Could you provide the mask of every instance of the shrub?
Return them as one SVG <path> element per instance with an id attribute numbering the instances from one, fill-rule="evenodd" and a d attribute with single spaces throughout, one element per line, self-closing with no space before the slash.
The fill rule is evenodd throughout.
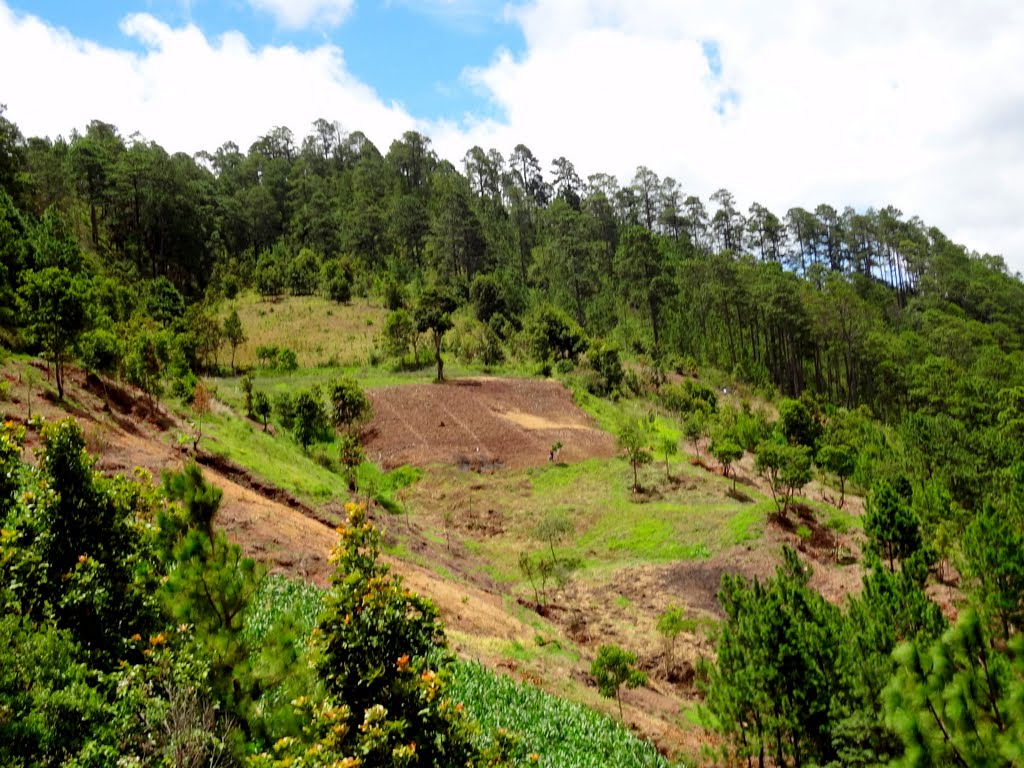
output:
<path id="1" fill-rule="evenodd" d="M 295 371 L 298 367 L 297 357 L 294 351 L 289 348 L 285 347 L 278 352 L 277 359 L 277 367 L 284 372 L 290 372 Z"/>
<path id="2" fill-rule="evenodd" d="M 115 374 L 121 364 L 121 353 L 119 340 L 115 334 L 105 329 L 96 329 L 83 334 L 80 343 L 80 356 L 83 366 L 91 372 L 109 375 Z"/>

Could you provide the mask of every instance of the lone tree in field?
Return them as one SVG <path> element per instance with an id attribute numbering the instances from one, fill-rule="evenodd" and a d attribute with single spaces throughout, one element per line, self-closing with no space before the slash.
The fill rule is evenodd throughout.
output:
<path id="1" fill-rule="evenodd" d="M 568 535 L 574 531 L 574 526 L 571 520 L 562 512 L 556 512 L 550 514 L 542 520 L 535 531 L 536 538 L 549 544 L 552 566 L 557 566 L 557 557 L 554 546 L 559 543 Z"/>
<path id="2" fill-rule="evenodd" d="M 678 441 L 674 436 L 666 435 L 662 435 L 659 440 L 658 445 L 659 451 L 663 458 L 665 464 L 666 480 L 671 481 L 670 469 L 669 462 L 670 458 L 678 453 Z"/>
<path id="3" fill-rule="evenodd" d="M 33 335 L 54 367 L 55 379 L 59 399 L 64 397 L 65 365 L 78 339 L 86 329 L 88 318 L 86 288 L 82 280 L 65 269 L 52 267 L 41 270 L 26 272 L 21 291 L 22 304 Z"/>
<path id="4" fill-rule="evenodd" d="M 344 468 L 349 490 L 353 492 L 358 492 L 358 476 L 357 472 L 359 465 L 365 460 L 365 454 L 357 436 L 349 432 L 342 435 L 339 441 L 339 460 Z"/>
<path id="5" fill-rule="evenodd" d="M 695 410 L 687 416 L 684 422 L 684 432 L 686 439 L 690 442 L 694 449 L 697 460 L 701 461 L 700 446 L 700 441 L 707 435 L 707 415 L 701 410 Z"/>
<path id="6" fill-rule="evenodd" d="M 251 374 L 246 374 L 239 382 L 245 398 L 245 404 L 246 414 L 248 418 L 255 418 L 254 408 L 253 396 L 254 390 L 254 381 Z"/>
<path id="7" fill-rule="evenodd" d="M 856 451 L 848 445 L 825 445 L 818 451 L 817 462 L 820 468 L 825 471 L 836 475 L 840 483 L 840 498 L 837 506 L 841 509 L 845 502 L 845 482 L 856 471 Z"/>
<path id="8" fill-rule="evenodd" d="M 712 455 L 722 466 L 725 478 L 732 477 L 732 490 L 736 490 L 736 476 L 734 471 L 730 472 L 732 465 L 741 459 L 744 453 L 743 449 L 731 435 L 720 435 L 713 439 L 709 448 Z"/>
<path id="9" fill-rule="evenodd" d="M 262 421 L 263 427 L 263 432 L 267 431 L 268 420 L 271 414 L 272 409 L 270 400 L 267 394 L 262 391 L 255 391 L 253 394 L 253 414 Z"/>
<path id="10" fill-rule="evenodd" d="M 437 369 L 437 382 L 444 382 L 443 372 L 442 343 L 444 334 L 453 327 L 451 315 L 456 309 L 456 302 L 450 295 L 436 288 L 432 287 L 424 290 L 420 297 L 414 314 L 417 330 L 421 332 L 431 331 Z"/>
<path id="11" fill-rule="evenodd" d="M 674 666 L 675 645 L 678 637 L 686 627 L 685 613 L 682 607 L 675 605 L 671 605 L 659 616 L 656 626 L 658 633 L 662 636 L 665 647 L 665 667 L 666 675 L 670 675 Z"/>
<path id="12" fill-rule="evenodd" d="M 233 309 L 224 323 L 223 330 L 223 337 L 227 341 L 231 348 L 231 364 L 232 374 L 235 374 L 235 356 L 237 348 L 247 340 L 247 337 L 238 314 L 237 310 Z"/>
<path id="13" fill-rule="evenodd" d="M 364 391 L 352 377 L 345 377 L 330 383 L 328 391 L 328 398 L 330 402 L 330 413 L 332 421 L 335 427 L 350 432 L 355 431 L 357 427 L 369 417 L 372 411 L 372 406 Z"/>
<path id="14" fill-rule="evenodd" d="M 780 517 L 785 518 L 793 495 L 811 480 L 811 462 L 809 449 L 801 445 L 793 445 L 772 440 L 768 440 L 757 447 L 755 470 L 767 480 Z"/>
<path id="15" fill-rule="evenodd" d="M 635 654 L 613 645 L 604 645 L 599 648 L 597 656 L 591 666 L 591 674 L 595 679 L 600 695 L 609 698 L 615 698 L 619 708 L 620 720 L 624 719 L 620 694 L 621 687 L 636 688 L 646 684 L 647 676 L 636 667 L 637 658 Z"/>
<path id="16" fill-rule="evenodd" d="M 630 419 L 621 426 L 617 440 L 617 445 L 631 464 L 633 472 L 633 479 L 632 492 L 639 492 L 638 469 L 640 465 L 650 463 L 653 458 L 648 445 L 648 436 L 640 420 L 636 419 Z"/>
<path id="17" fill-rule="evenodd" d="M 323 407 L 316 393 L 305 391 L 298 394 L 294 400 L 294 433 L 296 439 L 305 451 L 323 435 L 326 425 L 326 415 Z"/>
<path id="18" fill-rule="evenodd" d="M 419 334 L 416 323 L 411 313 L 403 308 L 398 308 L 389 313 L 386 319 L 383 330 L 383 340 L 387 353 L 399 359 L 400 364 L 404 364 L 407 351 L 412 351 L 412 364 L 417 364 L 418 354 L 416 340 Z"/>
<path id="19" fill-rule="evenodd" d="M 191 409 L 196 418 L 196 427 L 193 439 L 193 451 L 198 451 L 198 445 L 202 437 L 203 418 L 211 411 L 211 402 L 212 398 L 208 388 L 203 380 L 199 379 L 196 384 L 192 402 Z"/>

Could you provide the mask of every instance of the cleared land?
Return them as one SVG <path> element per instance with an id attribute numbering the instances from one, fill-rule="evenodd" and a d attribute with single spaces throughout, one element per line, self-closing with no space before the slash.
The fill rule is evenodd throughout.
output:
<path id="1" fill-rule="evenodd" d="M 856 528 L 856 518 L 815 503 L 816 517 L 781 527 L 772 520 L 773 505 L 745 459 L 738 468 L 745 503 L 729 495 L 730 482 L 684 455 L 641 468 L 642 494 L 631 493 L 631 468 L 616 454 L 613 436 L 574 402 L 569 392 L 558 382 L 479 377 L 439 385 L 419 383 L 370 390 L 376 413 L 366 432 L 367 456 L 385 468 L 411 463 L 425 468 L 419 480 L 394 492 L 401 515 L 372 510 L 387 532 L 387 559 L 413 589 L 437 601 L 459 654 L 610 713 L 614 705 L 598 696 L 586 671 L 600 643 L 616 642 L 637 652 L 651 679 L 647 687 L 624 692 L 626 721 L 670 754 L 697 755 L 709 736 L 694 720 L 694 664 L 712 652 L 711 633 L 721 613 L 715 596 L 723 571 L 763 577 L 773 571 L 782 542 L 799 547 L 815 568 L 815 585 L 836 602 L 859 587 L 860 568 L 835 564 L 836 536 L 822 524 L 838 515 Z M 342 477 L 299 448 L 288 434 L 269 435 L 237 412 L 237 397 L 219 401 L 206 421 L 199 459 L 211 480 L 225 491 L 218 521 L 246 552 L 279 570 L 325 586 L 333 569 L 327 559 L 347 492 Z M 188 455 L 178 438 L 192 432 L 188 419 L 148 400 L 133 389 L 72 372 L 67 403 L 55 404 L 40 363 L 14 360 L 3 368 L 10 392 L 2 408 L 7 418 L 27 419 L 30 388 L 34 412 L 55 419 L 71 413 L 84 423 L 89 444 L 104 472 L 179 468 Z M 553 513 L 572 520 L 572 531 L 553 548 L 560 559 L 578 564 L 574 577 L 562 586 L 551 585 L 540 609 L 516 562 L 521 551 L 542 558 L 549 545 L 537 535 L 540 524 Z M 677 667 L 667 674 L 655 619 L 670 603 L 684 606 L 690 624 L 676 648 Z M 587 400 L 587 407 L 607 430 L 633 405 Z M 555 442 L 564 445 L 555 463 L 547 460 Z M 236 381 L 223 380 L 215 385 L 232 395 Z M 856 531 L 837 541 L 856 548 Z M 672 424 L 658 416 L 658 429 L 671 432 Z M 30 450 L 39 446 L 34 432 L 30 432 Z M 793 527 L 807 525 L 803 537 Z"/>
<path id="2" fill-rule="evenodd" d="M 569 392 L 559 382 L 524 379 L 505 379 L 481 377 L 450 381 L 443 384 L 424 384 L 387 387 L 369 391 L 375 413 L 364 435 L 367 456 L 387 470 L 407 463 L 415 465 L 448 464 L 471 469 L 522 468 L 545 464 L 553 444 L 562 443 L 558 460 L 575 463 L 584 459 L 615 456 L 615 440 L 574 403 Z"/>

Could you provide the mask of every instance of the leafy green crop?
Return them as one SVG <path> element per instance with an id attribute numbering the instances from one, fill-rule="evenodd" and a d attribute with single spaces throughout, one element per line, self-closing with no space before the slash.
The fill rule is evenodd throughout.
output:
<path id="1" fill-rule="evenodd" d="M 522 747 L 524 764 L 555 768 L 658 767 L 671 765 L 650 743 L 638 739 L 614 720 L 583 705 L 562 699 L 525 684 L 518 683 L 505 676 L 497 676 L 479 664 L 459 661 L 454 666 L 449 691 L 453 699 L 464 704 L 471 717 L 479 723 L 484 741 L 493 738 L 496 731 L 503 729 L 517 737 Z M 534 762 L 531 758 L 532 753 L 540 757 Z"/>
<path id="2" fill-rule="evenodd" d="M 315 586 L 277 575 L 271 575 L 264 580 L 247 611 L 243 634 L 246 643 L 253 647 L 258 646 L 276 624 L 287 618 L 293 622 L 296 630 L 303 636 L 307 636 L 314 626 L 322 606 L 323 592 Z"/>

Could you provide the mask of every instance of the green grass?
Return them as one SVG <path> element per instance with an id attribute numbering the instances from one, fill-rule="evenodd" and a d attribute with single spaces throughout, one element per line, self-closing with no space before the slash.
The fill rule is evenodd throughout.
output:
<path id="1" fill-rule="evenodd" d="M 650 465 L 641 469 L 641 484 L 648 492 L 634 495 L 631 490 L 632 473 L 627 461 L 620 459 L 592 459 L 572 464 L 549 464 L 531 469 L 469 476 L 452 468 L 434 468 L 410 493 L 410 503 L 416 510 L 431 510 L 440 496 L 448 499 L 449 508 L 455 516 L 482 503 L 503 513 L 503 534 L 484 537 L 460 535 L 460 542 L 483 563 L 484 572 L 500 582 L 515 584 L 523 581 L 518 562 L 519 552 L 546 550 L 548 544 L 537 539 L 537 527 L 548 515 L 563 515 L 573 522 L 574 529 L 556 545 L 557 556 L 579 563 L 578 577 L 643 563 L 660 563 L 708 558 L 728 548 L 761 537 L 768 515 L 774 511 L 774 502 L 752 489 L 745 489 L 753 501 L 743 504 L 725 495 L 730 483 L 682 460 L 671 464 L 672 482 L 666 482 L 663 464 Z M 432 522 L 440 531 L 439 518 Z"/>
<path id="2" fill-rule="evenodd" d="M 263 431 L 260 427 L 234 414 L 222 413 L 209 415 L 204 421 L 204 436 L 201 446 L 212 453 L 228 458 L 264 480 L 298 497 L 320 502 L 349 498 L 348 483 L 337 470 L 337 461 L 330 461 L 328 467 L 317 461 L 317 456 L 331 458 L 336 451 L 331 444 L 316 444 L 307 454 L 288 433 L 279 432 L 276 436 Z M 420 469 L 403 466 L 388 473 L 370 462 L 363 462 L 358 469 L 358 486 L 361 494 L 367 492 L 388 510 L 397 513 L 404 510 L 396 499 L 397 492 L 420 479 Z"/>
<path id="3" fill-rule="evenodd" d="M 268 482 L 296 496 L 321 501 L 348 497 L 347 485 L 342 477 L 319 464 L 288 435 L 264 433 L 261 428 L 231 414 L 211 414 L 204 422 L 204 438 L 201 446 L 212 453 L 229 458 Z"/>
<path id="4" fill-rule="evenodd" d="M 504 729 L 517 741 L 516 765 L 537 765 L 553 768 L 630 768 L 670 766 L 669 762 L 648 742 L 638 739 L 617 722 L 583 705 L 570 702 L 504 676 L 497 676 L 476 663 L 458 662 L 453 669 L 450 692 L 452 698 L 464 704 L 471 717 L 479 723 L 483 741 L 491 740 L 498 729 Z M 539 756 L 536 764 L 531 761 L 530 754 Z"/>
<path id="5" fill-rule="evenodd" d="M 631 470 L 623 459 L 585 461 L 569 467 L 543 468 L 532 473 L 534 496 L 542 507 L 564 510 L 581 523 L 573 545 L 562 549 L 587 561 L 621 561 L 666 562 L 675 560 L 705 558 L 728 547 L 757 537 L 772 504 L 767 500 L 743 506 L 721 495 L 724 483 L 711 479 L 692 490 L 665 488 L 662 496 L 648 499 L 632 493 L 630 488 Z M 646 487 L 660 489 L 665 484 L 661 466 L 649 466 L 640 482 Z M 673 466 L 675 476 L 690 476 L 699 471 L 684 463 Z M 572 499 L 572 505 L 566 505 L 567 497 Z"/>

